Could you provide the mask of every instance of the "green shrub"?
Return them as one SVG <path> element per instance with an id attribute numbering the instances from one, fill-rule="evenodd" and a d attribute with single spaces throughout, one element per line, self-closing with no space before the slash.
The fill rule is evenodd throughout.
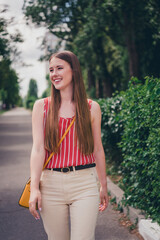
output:
<path id="1" fill-rule="evenodd" d="M 144 85 L 140 84 L 138 80 L 134 78 L 130 81 L 129 88 L 124 94 L 124 97 L 122 103 L 122 109 L 120 113 L 120 118 L 122 122 L 123 128 L 122 138 L 119 144 L 123 154 L 122 172 L 123 174 L 123 183 L 125 187 L 124 202 L 125 203 L 144 210 L 152 219 L 160 223 L 160 148 L 160 79 L 156 79 L 147 77 Z"/>
<path id="2" fill-rule="evenodd" d="M 147 216 L 149 216 L 160 224 L 160 144 L 160 79 L 147 77 L 145 79 L 145 84 L 142 84 L 137 78 L 133 78 L 129 83 L 129 87 L 126 92 L 122 92 L 118 95 L 108 99 L 102 99 L 98 100 L 102 111 L 102 141 L 108 162 L 111 162 L 113 166 L 119 166 L 122 171 L 123 178 L 120 184 L 124 191 L 123 204 L 132 206 L 136 208 L 139 208 L 145 212 Z"/>
<path id="3" fill-rule="evenodd" d="M 100 105 L 102 113 L 102 140 L 104 149 L 106 156 L 107 161 L 112 163 L 116 168 L 119 166 L 122 161 L 122 157 L 121 150 L 118 148 L 117 143 L 121 140 L 122 124 L 121 115 L 120 117 L 119 113 L 121 109 L 122 96 L 115 96 L 115 97 L 104 99 L 100 99 L 97 101 Z"/>
<path id="4" fill-rule="evenodd" d="M 26 107 L 27 109 L 31 109 L 32 111 L 33 107 L 33 106 L 35 102 L 37 99 L 37 98 L 33 96 L 29 96 L 26 100 Z"/>

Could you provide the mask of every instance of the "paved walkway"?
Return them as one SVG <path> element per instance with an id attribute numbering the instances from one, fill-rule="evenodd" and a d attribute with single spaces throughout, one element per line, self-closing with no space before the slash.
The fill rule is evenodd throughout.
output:
<path id="1" fill-rule="evenodd" d="M 21 108 L 16 108 L 8 112 L 7 112 L 0 116 L 0 187 L 0 239 L 9 240 L 46 240 L 47 238 L 41 221 L 35 221 L 27 209 L 24 209 L 18 206 L 18 200 L 24 185 L 29 175 L 29 161 L 32 143 L 31 128 L 31 112 Z M 128 229 L 119 225 L 118 220 L 119 216 L 118 213 L 113 210 L 110 204 L 106 211 L 102 213 L 99 213 L 96 231 L 96 240 L 139 240 L 136 236 L 129 233 Z"/>

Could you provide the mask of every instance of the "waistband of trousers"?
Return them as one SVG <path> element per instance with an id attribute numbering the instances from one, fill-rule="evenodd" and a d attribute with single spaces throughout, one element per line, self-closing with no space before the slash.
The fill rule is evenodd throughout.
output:
<path id="1" fill-rule="evenodd" d="M 60 172 L 65 173 L 70 172 L 76 170 L 81 170 L 94 167 L 97 165 L 95 163 L 91 163 L 91 164 L 82 165 L 74 166 L 70 166 L 62 168 L 46 168 L 47 170 L 51 170 Z"/>

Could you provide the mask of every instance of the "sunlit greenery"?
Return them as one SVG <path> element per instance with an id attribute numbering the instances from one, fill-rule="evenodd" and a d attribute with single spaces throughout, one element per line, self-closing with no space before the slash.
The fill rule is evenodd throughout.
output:
<path id="1" fill-rule="evenodd" d="M 16 72 L 13 68 L 12 66 L 12 62 L 15 61 L 19 54 L 15 45 L 15 43 L 19 42 L 23 42 L 20 34 L 19 33 L 15 33 L 14 35 L 9 34 L 7 30 L 7 26 L 12 22 L 8 20 L 3 19 L 5 18 L 0 17 L 0 99 L 2 102 L 4 108 L 8 109 L 13 106 L 21 104 L 22 100 L 19 94 L 20 87 L 19 89 L 19 81 L 18 76 Z M 0 9 L 0 12 L 5 11 L 5 9 Z"/>
<path id="2" fill-rule="evenodd" d="M 75 1 L 53 0 L 24 0 L 24 13 L 29 24 L 31 20 L 36 26 L 45 26 L 48 30 L 59 38 L 59 40 L 65 42 L 65 48 L 73 51 L 79 57 L 83 71 L 88 93 L 92 97 L 111 97 L 116 90 L 126 90 L 129 79 L 133 76 L 143 80 L 146 75 L 152 75 L 155 77 L 160 77 L 160 70 L 159 66 L 160 58 L 160 24 L 160 7 L 159 0 L 100 0 L 79 0 Z M 60 46 L 60 41 L 54 50 L 45 40 L 42 45 L 49 50 L 48 54 L 57 50 Z"/>
<path id="3" fill-rule="evenodd" d="M 25 102 L 26 108 L 32 109 L 35 101 L 38 99 L 38 88 L 37 83 L 35 79 L 30 79 L 28 90 L 27 96 L 26 99 L 26 104 Z"/>
<path id="4" fill-rule="evenodd" d="M 122 179 L 121 185 L 125 193 L 123 203 L 131 205 L 134 207 L 142 209 L 153 219 L 160 223 L 160 219 L 159 215 L 160 209 L 160 196 L 159 192 L 160 186 L 160 111 L 159 105 L 160 103 L 160 79 L 151 77 L 145 77 L 145 85 L 135 77 L 129 83 L 129 88 L 124 92 L 122 92 L 109 99 L 102 99 L 97 102 L 101 105 L 102 115 L 102 137 L 104 148 L 106 152 L 107 161 L 121 171 Z"/>

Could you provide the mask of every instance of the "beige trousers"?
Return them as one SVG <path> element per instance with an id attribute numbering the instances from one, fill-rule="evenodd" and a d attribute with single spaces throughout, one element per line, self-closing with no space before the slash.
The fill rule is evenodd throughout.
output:
<path id="1" fill-rule="evenodd" d="M 99 197 L 98 180 L 96 171 L 95 167 L 92 168 L 65 173 L 58 172 L 50 170 L 44 170 L 41 177 L 40 186 L 42 197 L 42 208 L 41 215 L 43 222 L 45 230 L 48 236 L 48 240 L 94 240 L 95 230 L 99 206 Z"/>

